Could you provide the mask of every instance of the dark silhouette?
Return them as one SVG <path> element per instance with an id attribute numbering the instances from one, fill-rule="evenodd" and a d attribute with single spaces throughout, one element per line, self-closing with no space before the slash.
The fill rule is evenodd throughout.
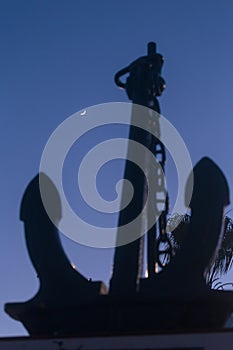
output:
<path id="1" fill-rule="evenodd" d="M 221 283 L 221 279 L 222 275 L 226 274 L 230 270 L 232 266 L 233 260 L 233 220 L 227 216 L 225 216 L 223 224 L 223 237 L 222 242 L 217 252 L 216 257 L 210 265 L 205 274 L 206 280 L 206 284 L 212 288 L 210 289 L 224 290 L 226 286 L 233 286 L 232 282 Z M 174 253 L 175 256 L 180 249 L 187 236 L 190 222 L 190 215 L 187 214 L 183 216 L 177 213 L 170 218 L 168 223 L 170 231 L 170 236 Z"/>
<path id="2" fill-rule="evenodd" d="M 226 216 L 224 221 L 224 225 L 223 240 L 217 255 L 207 274 L 207 283 L 213 288 L 220 289 L 227 285 L 232 285 L 232 283 L 226 283 L 222 284 L 220 280 L 220 276 L 227 273 L 231 269 L 233 261 L 233 220 Z"/>
<path id="3" fill-rule="evenodd" d="M 225 206 L 229 204 L 229 192 L 226 180 L 220 169 L 208 158 L 204 158 L 194 167 L 194 184 L 193 193 L 190 205 L 192 212 L 190 222 L 187 228 L 187 232 L 180 248 L 175 257 L 165 269 L 153 279 L 147 279 L 142 281 L 141 292 L 147 295 L 153 295 L 157 294 L 165 296 L 185 296 L 189 298 L 193 296 L 204 295 L 210 291 L 207 285 L 205 276 L 212 261 L 215 257 L 222 240 L 223 212 Z M 172 284 L 173 288 L 169 288 Z"/>
<path id="4" fill-rule="evenodd" d="M 71 264 L 63 250 L 57 230 L 49 218 L 42 203 L 39 185 L 39 174 L 31 181 L 26 190 L 23 197 L 20 210 L 20 219 L 24 222 L 26 243 L 30 258 L 39 278 L 40 284 L 38 293 L 29 301 L 22 303 L 9 303 L 5 305 L 6 312 L 14 318 L 21 320 L 30 332 L 30 321 L 28 325 L 28 319 L 32 316 L 41 321 L 39 316 L 41 312 L 52 309 L 57 309 L 72 308 L 87 302 L 92 302 L 98 295 L 106 293 L 106 289 L 103 283 L 99 282 L 92 282 L 83 277 Z M 51 214 L 58 223 L 61 218 L 61 209 L 60 198 L 56 188 L 52 182 L 45 174 L 41 174 L 40 178 L 47 190 L 48 199 L 51 204 Z M 43 321 L 39 327 L 43 328 Z"/>
<path id="5" fill-rule="evenodd" d="M 23 198 L 21 209 L 21 219 L 24 220 L 27 245 L 31 259 L 40 279 L 40 289 L 34 298 L 24 303 L 14 303 L 6 304 L 5 308 L 7 313 L 14 318 L 22 322 L 31 335 L 63 335 L 95 332 L 99 334 L 135 331 L 149 331 L 165 329 L 217 328 L 223 326 L 230 314 L 233 306 L 233 296 L 231 292 L 211 291 L 205 282 L 205 273 L 211 261 L 222 238 L 223 208 L 229 201 L 229 196 L 227 183 L 223 174 L 217 166 L 208 158 L 203 158 L 194 169 L 194 187 L 192 199 L 190 205 L 192 212 L 191 219 L 186 236 L 181 248 L 169 265 L 159 274 L 152 278 L 141 280 L 139 284 L 139 292 L 135 291 L 129 296 L 115 295 L 101 295 L 102 283 L 88 281 L 72 267 L 62 249 L 57 231 L 44 210 L 40 195 L 37 177 L 30 183 Z M 44 174 L 43 179 L 48 183 L 48 193 L 54 205 L 54 218 L 60 219 L 61 214 L 59 196 L 52 182 Z"/>
<path id="6" fill-rule="evenodd" d="M 190 205 L 191 217 L 184 239 L 175 256 L 159 274 L 155 273 L 155 264 L 159 262 L 158 258 L 161 251 L 158 243 L 167 243 L 169 247 L 167 254 L 171 257 L 171 245 L 165 228 L 168 205 L 168 199 L 165 195 L 165 207 L 158 222 L 147 233 L 149 278 L 140 279 L 142 242 L 140 238 L 129 244 L 115 248 L 114 269 L 110 285 L 110 294 L 104 295 L 106 291 L 102 283 L 88 281 L 72 267 L 62 248 L 57 230 L 46 213 L 41 198 L 38 176 L 30 183 L 23 197 L 20 216 L 25 225 L 25 236 L 30 257 L 40 280 L 40 288 L 35 297 L 24 303 L 9 303 L 5 305 L 6 312 L 14 318 L 21 321 L 31 335 L 39 335 L 54 336 L 88 334 L 123 334 L 148 332 L 159 330 L 219 328 L 223 326 L 230 315 L 233 307 L 233 292 L 212 291 L 206 282 L 206 275 L 222 241 L 224 207 L 229 204 L 229 192 L 227 182 L 224 175 L 214 162 L 208 158 L 204 158 L 194 167 L 194 186 Z M 159 111 L 157 97 L 162 93 L 164 82 L 160 75 L 163 60 L 161 55 L 157 54 L 153 42 L 148 47 L 148 55 L 137 60 L 117 74 L 115 78 L 118 85 L 126 88 L 129 98 L 135 102 Z M 122 233 L 121 226 L 135 218 L 144 206 L 144 197 L 146 193 L 145 176 L 127 162 L 124 176 L 133 181 L 135 192 L 132 203 L 120 212 L 118 238 Z M 165 148 L 158 139 L 152 136 L 156 128 L 159 135 L 159 127 L 147 111 L 141 113 L 141 109 L 133 106 L 132 118 L 145 118 L 145 122 L 152 126 L 151 134 L 136 127 L 131 127 L 130 138 L 139 142 L 152 151 L 155 156 L 160 156 L 160 165 L 164 170 L 165 158 Z M 45 174 L 41 174 L 41 180 L 46 184 L 48 200 L 51 204 L 53 222 L 62 218 L 59 194 L 51 181 Z M 161 194 L 164 189 L 164 182 L 156 175 L 155 181 Z M 120 77 L 126 73 L 131 73 L 126 84 L 121 82 Z M 191 175 L 186 186 L 186 195 L 189 191 Z M 153 211 L 150 207 L 146 215 L 150 216 Z M 134 150 L 129 147 L 128 154 Z M 150 177 L 151 169 L 147 169 Z M 130 235 L 135 232 L 125 232 Z"/>
<path id="7" fill-rule="evenodd" d="M 118 72 L 115 76 L 115 81 L 118 86 L 125 88 L 129 99 L 133 102 L 131 119 L 132 123 L 129 134 L 129 139 L 134 140 L 148 148 L 155 157 L 164 173 L 166 156 L 165 153 L 165 147 L 159 139 L 160 133 L 159 119 L 150 116 L 151 109 L 160 114 L 160 107 L 157 97 L 160 96 L 165 88 L 165 81 L 161 76 L 161 72 L 163 64 L 163 56 L 156 51 L 156 43 L 149 42 L 147 56 L 140 57 L 129 65 Z M 131 243 L 122 246 L 118 246 L 115 251 L 113 274 L 110 283 L 110 291 L 111 295 L 131 295 L 137 291 L 139 287 L 139 281 L 141 274 L 144 248 L 143 247 L 143 239 L 139 238 Z M 148 228 L 145 236 L 147 240 L 147 257 L 148 275 L 151 277 L 155 275 L 155 271 L 154 267 L 158 256 L 156 249 L 156 240 L 158 236 L 165 242 L 170 243 L 166 234 L 166 219 L 168 208 L 168 197 L 166 193 L 164 178 L 156 170 L 156 176 L 152 180 L 155 185 L 154 198 L 156 203 L 151 203 L 147 213 L 147 218 L 155 218 L 158 202 L 157 198 L 161 198 L 163 192 L 165 207 L 160 216 L 159 220 L 150 228 Z M 133 185 L 135 191 L 134 194 L 133 204 L 120 212 L 119 217 L 119 228 L 117 238 L 117 242 L 121 234 L 121 226 L 134 219 L 143 209 L 145 198 L 147 198 L 147 180 L 138 167 L 133 167 L 131 162 L 126 161 L 124 178 L 128 179 Z M 152 178 L 152 168 L 147 163 L 146 154 L 141 154 L 141 163 L 148 172 L 148 177 Z M 132 146 L 129 145 L 127 159 L 130 159 L 130 154 L 135 152 Z M 126 83 L 121 82 L 121 77 L 128 73 Z M 135 127 L 134 125 L 137 120 L 142 128 Z M 139 105 L 143 106 L 148 108 L 139 108 Z M 123 197 L 126 192 L 123 188 Z M 142 221 L 139 225 L 144 225 Z M 149 129 L 150 133 L 145 130 Z M 127 259 L 130 255 L 131 259 Z"/>

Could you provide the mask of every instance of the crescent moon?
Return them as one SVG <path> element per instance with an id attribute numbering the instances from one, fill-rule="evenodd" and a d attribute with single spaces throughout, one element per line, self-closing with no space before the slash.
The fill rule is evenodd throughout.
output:
<path id="1" fill-rule="evenodd" d="M 86 109 L 84 110 L 79 114 L 82 116 L 86 115 L 87 112 Z"/>

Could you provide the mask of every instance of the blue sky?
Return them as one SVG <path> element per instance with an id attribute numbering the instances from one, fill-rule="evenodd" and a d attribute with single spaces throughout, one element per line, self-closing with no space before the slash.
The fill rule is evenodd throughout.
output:
<path id="1" fill-rule="evenodd" d="M 38 283 L 25 247 L 23 226 L 19 219 L 19 205 L 24 190 L 28 182 L 38 171 L 41 154 L 48 138 L 55 128 L 70 115 L 88 106 L 106 102 L 127 101 L 126 94 L 114 86 L 113 77 L 116 71 L 146 53 L 146 44 L 150 41 L 157 41 L 158 51 L 165 56 L 163 75 L 167 83 L 167 88 L 160 100 L 162 113 L 177 129 L 184 139 L 194 164 L 203 156 L 209 156 L 222 168 L 226 175 L 231 190 L 233 186 L 232 152 L 233 142 L 232 138 L 233 122 L 232 114 L 233 100 L 233 23 L 232 19 L 233 5 L 230 0 L 217 1 L 157 0 L 134 1 L 46 0 L 2 0 L 0 4 L 0 36 L 1 50 L 0 67 L 0 92 L 1 98 L 0 109 L 2 125 L 1 148 L 2 169 L 1 178 L 1 234 L 0 239 L 1 255 L 0 273 L 1 283 L 0 335 L 22 335 L 27 333 L 21 325 L 4 314 L 3 308 L 4 302 L 25 301 L 32 297 L 37 291 Z M 113 251 L 83 247 L 62 236 L 62 241 L 69 257 L 85 276 L 108 281 L 110 277 Z M 173 201 L 176 194 L 175 182 L 169 174 L 172 165 L 167 164 L 167 170 L 170 195 Z M 233 281 L 233 273 L 229 273 L 228 279 Z M 233 208 L 231 203 L 228 210 Z"/>

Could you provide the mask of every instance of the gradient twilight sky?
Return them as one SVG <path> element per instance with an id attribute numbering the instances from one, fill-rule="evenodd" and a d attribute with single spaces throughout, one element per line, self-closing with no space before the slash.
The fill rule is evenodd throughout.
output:
<path id="1" fill-rule="evenodd" d="M 55 128 L 70 115 L 89 106 L 107 102 L 128 101 L 125 93 L 114 86 L 113 77 L 116 71 L 124 67 L 137 58 L 146 54 L 146 46 L 149 41 L 157 42 L 158 51 L 165 56 L 163 75 L 167 83 L 167 88 L 160 99 L 162 113 L 177 129 L 186 143 L 194 164 L 203 156 L 209 156 L 224 170 L 231 190 L 233 186 L 232 152 L 233 142 L 232 134 L 233 128 L 233 3 L 229 0 L 214 1 L 168 0 L 159 1 L 155 0 L 96 0 L 0 0 L 0 39 L 1 47 L 0 70 L 0 92 L 1 96 L 0 111 L 2 123 L 1 148 L 2 169 L 1 186 L 1 260 L 0 269 L 1 287 L 0 332 L 1 336 L 27 334 L 22 325 L 6 316 L 3 310 L 4 302 L 26 301 L 36 293 L 38 286 L 36 275 L 28 256 L 25 245 L 23 227 L 19 219 L 19 209 L 21 197 L 28 182 L 38 171 L 41 154 L 48 138 Z M 113 251 L 83 247 L 62 236 L 62 241 L 69 257 L 85 276 L 103 280 L 107 283 L 110 277 Z M 171 186 L 170 195 L 173 201 L 177 190 Z M 228 275 L 228 280 L 233 280 L 233 272 Z M 174 183 L 168 174 L 168 183 Z M 226 210 L 233 209 L 232 203 Z M 167 174 L 171 165 L 167 164 Z M 232 210 L 228 215 L 233 216 Z"/>

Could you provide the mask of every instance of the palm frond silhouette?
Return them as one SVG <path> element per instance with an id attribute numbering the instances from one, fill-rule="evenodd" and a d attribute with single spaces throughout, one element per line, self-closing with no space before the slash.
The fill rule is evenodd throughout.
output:
<path id="1" fill-rule="evenodd" d="M 220 289 L 223 285 L 219 280 L 219 278 L 228 272 L 231 268 L 233 264 L 233 220 L 227 216 L 224 218 L 223 237 L 221 244 L 216 256 L 208 269 L 206 273 L 206 283 L 212 288 L 216 289 Z M 181 247 L 184 239 L 188 233 L 188 228 L 190 221 L 190 216 L 186 215 L 182 216 L 178 214 L 175 214 L 169 219 L 168 224 L 168 230 L 171 232 L 170 237 L 174 251 L 175 255 Z M 227 283 L 226 285 L 233 285 L 232 283 Z"/>

